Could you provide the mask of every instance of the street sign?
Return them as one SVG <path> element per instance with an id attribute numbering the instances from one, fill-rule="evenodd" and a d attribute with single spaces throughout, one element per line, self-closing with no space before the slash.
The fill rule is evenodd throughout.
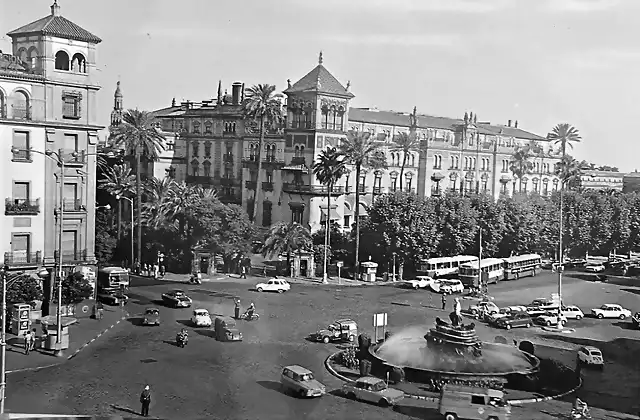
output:
<path id="1" fill-rule="evenodd" d="M 378 327 L 383 327 L 387 325 L 387 313 L 377 313 L 379 314 L 374 314 L 373 321 L 373 326 L 377 328 Z"/>

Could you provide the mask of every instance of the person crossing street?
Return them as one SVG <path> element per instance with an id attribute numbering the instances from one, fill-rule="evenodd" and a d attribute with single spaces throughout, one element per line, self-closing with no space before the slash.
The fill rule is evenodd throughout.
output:
<path id="1" fill-rule="evenodd" d="M 141 410 L 141 416 L 146 417 L 150 416 L 149 415 L 149 410 L 151 401 L 151 397 L 150 386 L 146 384 L 143 391 L 140 396 Z"/>

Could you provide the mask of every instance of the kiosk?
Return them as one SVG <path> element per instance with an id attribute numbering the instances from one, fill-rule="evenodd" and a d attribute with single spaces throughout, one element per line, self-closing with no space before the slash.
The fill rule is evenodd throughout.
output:
<path id="1" fill-rule="evenodd" d="M 362 281 L 371 282 L 376 282 L 376 276 L 378 264 L 374 262 L 370 261 L 360 263 L 360 271 L 361 271 L 360 275 Z"/>
<path id="2" fill-rule="evenodd" d="M 11 333 L 18 336 L 22 336 L 25 332 L 30 330 L 31 324 L 31 305 L 25 303 L 13 304 L 11 328 Z"/>
<path id="3" fill-rule="evenodd" d="M 61 341 L 59 346 L 57 342 L 57 332 L 56 315 L 50 315 L 40 319 L 45 336 L 42 342 L 42 348 L 46 350 L 64 350 L 69 348 L 69 326 L 76 323 L 77 319 L 69 317 L 62 317 L 61 322 Z"/>

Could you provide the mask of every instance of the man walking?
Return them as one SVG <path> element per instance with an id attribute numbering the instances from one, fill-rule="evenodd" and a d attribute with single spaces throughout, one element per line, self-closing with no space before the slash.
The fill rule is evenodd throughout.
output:
<path id="1" fill-rule="evenodd" d="M 25 354 L 29 356 L 30 352 L 32 345 L 32 337 L 31 332 L 32 331 L 28 330 L 24 333 L 24 338 L 25 344 L 24 346 L 25 350 Z"/>
<path id="2" fill-rule="evenodd" d="M 447 295 L 443 294 L 441 299 L 442 305 L 442 310 L 445 310 L 446 308 L 446 296 Z"/>
<path id="3" fill-rule="evenodd" d="M 235 319 L 239 319 L 240 317 L 240 301 L 237 297 L 235 300 L 234 298 L 235 309 L 234 313 L 235 317 Z"/>
<path id="4" fill-rule="evenodd" d="M 151 396 L 150 389 L 149 385 L 146 385 L 143 391 L 140 396 L 141 408 L 141 416 L 146 417 L 150 416 L 149 415 L 149 409 L 151 400 Z"/>
<path id="5" fill-rule="evenodd" d="M 246 273 L 246 266 L 243 265 L 241 269 L 241 278 L 245 279 L 247 278 Z"/>

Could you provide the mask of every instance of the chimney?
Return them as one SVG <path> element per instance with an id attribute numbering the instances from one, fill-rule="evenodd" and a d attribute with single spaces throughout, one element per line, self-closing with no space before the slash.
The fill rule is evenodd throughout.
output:
<path id="1" fill-rule="evenodd" d="M 240 103 L 241 95 L 242 83 L 238 82 L 236 82 L 232 84 L 232 104 L 235 105 L 239 105 Z"/>
<path id="2" fill-rule="evenodd" d="M 54 0 L 54 2 L 52 6 L 50 7 L 51 9 L 51 15 L 54 16 L 60 16 L 60 7 L 57 3 L 57 0 Z"/>
<path id="3" fill-rule="evenodd" d="M 515 128 L 518 128 L 518 122 L 516 119 L 515 124 Z"/>
<path id="4" fill-rule="evenodd" d="M 512 120 L 508 120 L 508 127 L 511 127 L 512 124 Z"/>
<path id="5" fill-rule="evenodd" d="M 172 100 L 171 105 L 173 107 L 177 106 L 176 105 L 176 101 L 175 96 Z"/>
<path id="6" fill-rule="evenodd" d="M 246 84 L 242 83 L 241 92 L 241 103 L 244 103 L 245 97 L 245 85 Z"/>

